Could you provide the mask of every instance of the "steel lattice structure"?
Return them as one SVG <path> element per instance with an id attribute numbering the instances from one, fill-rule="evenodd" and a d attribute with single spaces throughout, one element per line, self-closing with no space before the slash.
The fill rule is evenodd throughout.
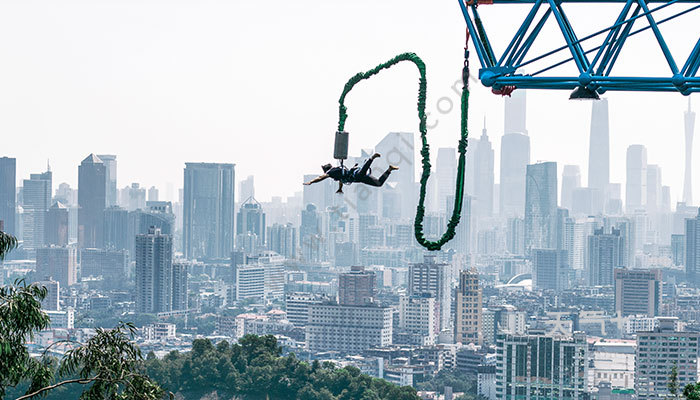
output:
<path id="1" fill-rule="evenodd" d="M 597 98 L 596 92 L 601 94 L 607 91 L 624 91 L 679 92 L 684 95 L 700 91 L 700 37 L 681 67 L 674 58 L 659 28 L 660 24 L 689 13 L 697 17 L 700 13 L 695 13 L 700 7 L 700 0 L 524 0 L 483 0 L 480 4 L 512 4 L 531 5 L 530 11 L 502 54 L 497 56 L 492 47 L 477 9 L 479 4 L 458 0 L 481 65 L 478 76 L 484 85 L 498 91 L 507 91 L 509 87 L 528 89 L 559 89 L 568 90 L 584 88 Z M 668 76 L 618 76 L 613 73 L 613 68 L 628 38 L 649 29 L 651 29 L 668 65 Z M 563 3 L 591 4 L 608 3 L 619 4 L 622 8 L 614 23 L 607 27 L 584 37 L 578 38 L 562 6 Z M 529 51 L 548 20 L 553 16 L 567 44 L 544 54 L 528 58 Z M 562 51 L 569 51 L 570 57 L 529 74 L 520 73 L 520 69 Z M 569 62 L 575 63 L 579 76 L 554 76 L 542 74 Z M 656 20 L 657 12 L 676 4 L 686 6 L 671 16 Z M 605 35 L 601 45 L 584 50 L 584 41 Z M 634 30 L 635 22 L 643 19 L 649 23 Z"/>

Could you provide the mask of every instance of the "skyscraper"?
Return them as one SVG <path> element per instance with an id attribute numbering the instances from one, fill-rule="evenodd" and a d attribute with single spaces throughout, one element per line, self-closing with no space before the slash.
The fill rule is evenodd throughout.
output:
<path id="1" fill-rule="evenodd" d="M 135 269 L 136 285 L 136 308 L 139 313 L 155 313 L 172 311 L 172 237 L 161 233 L 159 229 L 153 228 L 146 234 L 136 235 Z"/>
<path id="2" fill-rule="evenodd" d="M 256 254 L 258 250 L 262 249 L 266 242 L 266 217 L 261 205 L 254 197 L 249 197 L 241 206 L 236 219 L 237 231 L 237 242 L 238 248 L 245 249 L 248 254 Z"/>
<path id="3" fill-rule="evenodd" d="M 373 166 L 376 171 L 384 171 L 391 164 L 399 167 L 400 169 L 392 173 L 386 181 L 387 184 L 396 183 L 395 188 L 401 195 L 400 199 L 401 219 L 410 219 L 414 218 L 417 201 L 417 194 L 415 184 L 415 160 L 414 134 L 409 132 L 389 132 L 375 147 L 375 151 L 383 156 L 373 162 Z"/>
<path id="4" fill-rule="evenodd" d="M 16 236 L 15 216 L 16 210 L 16 158 L 0 157 L 0 219 L 3 223 L 3 231 Z"/>
<path id="5" fill-rule="evenodd" d="M 38 174 L 31 174 L 29 179 L 23 180 L 23 199 L 22 206 L 24 210 L 23 223 L 23 229 L 24 247 L 27 249 L 35 249 L 43 246 L 45 242 L 45 227 L 46 213 L 51 205 L 52 183 L 52 174 L 49 169 L 46 172 Z"/>
<path id="6" fill-rule="evenodd" d="M 59 246 L 64 246 L 68 244 L 69 240 L 69 229 L 70 225 L 68 208 L 58 201 L 56 201 L 49 209 L 46 213 L 44 244 L 48 246 L 52 245 Z"/>
<path id="7" fill-rule="evenodd" d="M 234 220 L 235 168 L 234 164 L 196 163 L 186 163 L 184 174 L 183 246 L 185 257 L 192 259 L 205 257 L 218 258 L 228 258 L 234 247 L 234 239 L 235 231 Z"/>
<path id="8" fill-rule="evenodd" d="M 636 210 L 643 207 L 646 202 L 647 180 L 647 153 L 646 148 L 642 145 L 630 145 L 627 150 L 626 163 L 626 201 L 625 205 L 628 213 L 632 213 Z"/>
<path id="9" fill-rule="evenodd" d="M 683 193 L 683 201 L 690 206 L 692 203 L 692 152 L 695 118 L 695 112 L 691 111 L 690 96 L 688 99 L 688 110 L 684 113 L 685 131 L 685 167 Z"/>
<path id="10" fill-rule="evenodd" d="M 561 206 L 571 211 L 572 211 L 573 201 L 573 196 L 575 189 L 580 188 L 581 184 L 580 170 L 578 165 L 564 165 L 562 174 L 561 195 Z"/>
<path id="11" fill-rule="evenodd" d="M 106 168 L 103 162 L 94 154 L 91 154 L 83 160 L 79 167 L 79 177 L 78 200 L 79 209 L 78 216 L 78 244 L 80 248 L 99 248 L 103 246 L 104 212 L 106 205 Z"/>
<path id="12" fill-rule="evenodd" d="M 289 259 L 293 259 L 297 257 L 297 252 L 298 230 L 290 223 L 284 224 L 286 225 L 276 224 L 267 228 L 267 248 Z"/>
<path id="13" fill-rule="evenodd" d="M 657 212 L 661 211 L 663 202 L 662 193 L 662 180 L 661 169 L 658 165 L 650 164 L 647 167 L 647 189 L 645 194 L 646 196 L 646 209 L 649 214 L 653 214 Z"/>
<path id="14" fill-rule="evenodd" d="M 589 286 L 606 285 L 610 286 L 614 284 L 614 269 L 620 267 L 624 267 L 624 238 L 622 237 L 619 229 L 612 228 L 610 233 L 605 233 L 605 228 L 595 229 L 594 235 L 588 235 L 588 262 Z"/>
<path id="15" fill-rule="evenodd" d="M 239 182 L 239 203 L 243 203 L 251 197 L 255 197 L 254 180 L 254 176 L 250 175 L 245 179 Z"/>
<path id="16" fill-rule="evenodd" d="M 523 216 L 525 203 L 526 179 L 527 166 L 530 162 L 530 140 L 528 136 L 522 133 L 505 133 L 501 141 L 500 165 L 499 202 L 500 202 L 499 211 L 502 216 L 507 217 Z"/>
<path id="17" fill-rule="evenodd" d="M 610 156 L 609 151 L 609 133 L 608 102 L 606 98 L 592 103 L 592 111 L 589 150 L 588 181 L 588 188 L 597 189 L 600 194 L 604 194 L 609 183 Z"/>
<path id="18" fill-rule="evenodd" d="M 557 240 L 556 236 L 557 218 L 557 165 L 553 162 L 544 162 L 527 166 L 527 176 L 526 199 L 524 229 L 525 235 L 525 248 L 526 254 L 530 255 L 530 250 L 535 248 L 546 249 L 556 248 Z"/>
<path id="19" fill-rule="evenodd" d="M 454 199 L 457 164 L 456 150 L 453 148 L 439 148 L 437 153 L 436 164 L 437 192 L 438 210 L 442 213 L 446 213 L 448 207 L 447 202 L 447 198 L 450 197 Z M 468 191 L 473 184 L 471 185 L 468 183 L 467 184 Z"/>
<path id="20" fill-rule="evenodd" d="M 118 205 L 117 178 L 117 156 L 108 154 L 96 155 L 105 164 L 106 178 L 106 206 L 109 207 Z"/>
<path id="21" fill-rule="evenodd" d="M 472 154 L 474 174 L 474 190 L 473 195 L 475 199 L 475 204 L 473 205 L 474 215 L 478 217 L 491 217 L 493 213 L 494 199 L 493 200 L 494 190 L 494 151 L 488 137 L 486 127 L 484 126 L 481 137 L 475 149 Z"/>
<path id="22" fill-rule="evenodd" d="M 473 343 L 477 345 L 481 345 L 483 340 L 482 333 L 482 290 L 479 284 L 478 273 L 475 269 L 470 271 L 466 270 L 460 271 L 459 282 L 456 293 L 455 302 L 455 342 L 465 344 Z"/>
<path id="23" fill-rule="evenodd" d="M 695 218 L 690 218 L 685 220 L 686 225 L 685 230 L 685 262 L 687 283 L 694 286 L 700 286 L 700 208 L 698 214 Z"/>
<path id="24" fill-rule="evenodd" d="M 505 97 L 504 122 L 504 134 L 517 133 L 527 135 L 526 122 L 526 90 L 515 90 L 511 96 Z"/>
<path id="25" fill-rule="evenodd" d="M 134 242 L 132 237 L 131 239 L 129 233 L 136 234 L 133 229 L 129 229 L 129 214 L 126 209 L 116 206 L 112 206 L 104 210 L 104 229 L 103 233 L 104 247 L 106 249 L 117 250 L 127 249 L 133 254 L 133 250 L 129 244 Z"/>

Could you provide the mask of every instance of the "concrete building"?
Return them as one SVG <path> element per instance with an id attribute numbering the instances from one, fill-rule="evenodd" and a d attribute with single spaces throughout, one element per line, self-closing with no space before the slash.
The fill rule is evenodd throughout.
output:
<path id="1" fill-rule="evenodd" d="M 592 189 L 597 189 L 597 193 L 603 197 L 609 185 L 610 163 L 609 134 L 608 101 L 604 98 L 599 101 L 593 102 L 592 109 L 589 148 L 588 183 L 588 187 Z"/>
<path id="2" fill-rule="evenodd" d="M 568 258 L 566 250 L 546 249 L 532 249 L 533 264 L 534 272 L 534 285 L 537 289 L 544 290 L 549 290 L 560 291 L 568 289 L 569 277 Z"/>
<path id="3" fill-rule="evenodd" d="M 102 154 L 96 155 L 105 164 L 106 180 L 106 206 L 109 207 L 118 205 L 117 176 L 117 155 Z"/>
<path id="4" fill-rule="evenodd" d="M 285 310 L 287 314 L 287 319 L 296 326 L 303 327 L 307 325 L 309 318 L 309 306 L 312 304 L 319 304 L 330 301 L 330 298 L 322 294 L 319 294 L 300 292 L 285 293 Z"/>
<path id="5" fill-rule="evenodd" d="M 172 311 L 185 310 L 189 309 L 188 295 L 189 291 L 188 280 L 188 273 L 190 264 L 184 261 L 175 261 L 172 266 Z"/>
<path id="6" fill-rule="evenodd" d="M 324 351 L 335 351 L 348 354 L 356 354 L 374 347 L 386 347 L 392 343 L 393 321 L 391 308 L 374 306 L 351 306 L 332 304 L 310 304 L 309 309 L 309 321 L 306 327 L 306 340 L 308 350 L 313 352 Z"/>
<path id="7" fill-rule="evenodd" d="M 136 287 L 136 308 L 138 312 L 147 313 L 169 312 L 173 310 L 172 299 L 173 290 L 172 237 L 164 234 L 157 228 L 153 228 L 146 234 L 136 235 L 135 269 Z"/>
<path id="8" fill-rule="evenodd" d="M 38 280 L 47 280 L 50 278 L 59 282 L 62 287 L 69 287 L 77 282 L 77 251 L 75 247 L 44 247 L 36 250 L 36 273 L 35 275 Z"/>
<path id="9" fill-rule="evenodd" d="M 525 132 L 510 132 L 506 131 L 501 140 L 499 198 L 499 211 L 502 217 L 521 217 L 524 215 L 526 186 L 526 174 L 527 166 L 530 162 L 530 142 L 529 138 Z"/>
<path id="10" fill-rule="evenodd" d="M 450 287 L 451 277 L 450 264 L 436 262 L 435 255 L 429 254 L 425 254 L 423 263 L 409 264 L 408 289 L 408 296 L 419 296 L 425 294 L 430 294 L 435 298 L 439 305 L 440 309 L 440 330 L 450 329 L 451 301 L 451 291 Z"/>
<path id="11" fill-rule="evenodd" d="M 235 164 L 197 163 L 186 163 L 184 173 L 183 248 L 185 257 L 190 259 L 199 258 L 227 258 L 234 249 L 235 228 L 234 223 L 235 181 Z"/>
<path id="12" fill-rule="evenodd" d="M 635 378 L 635 392 L 639 400 L 671 398 L 667 385 L 670 377 L 672 368 L 676 367 L 678 374 L 678 383 L 680 388 L 698 382 L 698 362 L 700 343 L 700 332 L 678 332 L 675 328 L 675 318 L 660 318 L 658 328 L 650 332 L 638 332 L 637 337 L 637 344 Z"/>
<path id="13" fill-rule="evenodd" d="M 434 298 L 429 294 L 415 297 L 405 296 L 401 296 L 399 303 L 399 320 L 398 329 L 420 338 L 420 345 L 430 345 L 435 344 L 439 331 L 439 307 Z"/>
<path id="14" fill-rule="evenodd" d="M 254 255 L 263 249 L 266 243 L 266 216 L 262 209 L 262 205 L 254 198 L 250 197 L 241 205 L 236 219 L 238 248 L 243 250 L 248 254 Z M 244 239 L 245 236 L 253 236 L 249 242 Z"/>
<path id="15" fill-rule="evenodd" d="M 482 290 L 479 284 L 479 276 L 477 271 L 475 269 L 468 271 L 460 271 L 459 284 L 456 292 L 455 305 L 455 342 L 465 344 L 473 343 L 477 345 L 481 345 L 483 341 L 482 330 Z"/>
<path id="16" fill-rule="evenodd" d="M 687 283 L 696 287 L 700 286 L 700 208 L 696 217 L 687 219 L 685 221 L 685 261 L 686 277 Z"/>
<path id="17" fill-rule="evenodd" d="M 526 183 L 525 215 L 524 226 L 526 255 L 530 255 L 533 248 L 547 249 L 557 248 L 557 236 L 557 165 L 553 162 L 544 162 L 527 166 Z"/>
<path id="18" fill-rule="evenodd" d="M 656 269 L 646 270 L 629 270 L 625 268 L 615 268 L 615 296 L 616 312 L 619 317 L 623 317 L 631 315 L 645 315 L 651 317 L 659 315 L 661 311 L 662 301 L 662 289 L 663 283 L 661 270 Z"/>
<path id="19" fill-rule="evenodd" d="M 36 284 L 44 287 L 47 289 L 47 294 L 45 298 L 41 301 L 42 309 L 52 311 L 60 311 L 60 282 L 53 280 L 37 281 Z"/>
<path id="20" fill-rule="evenodd" d="M 496 398 L 505 400 L 568 399 L 585 399 L 587 394 L 587 348 L 586 335 L 578 331 L 570 337 L 554 337 L 532 332 L 526 335 L 499 334 L 497 339 L 496 390 Z"/>
<path id="21" fill-rule="evenodd" d="M 127 250 L 81 249 L 81 278 L 94 277 L 102 277 L 109 286 L 121 286 L 126 284 L 125 279 L 129 262 L 129 256 Z"/>
<path id="22" fill-rule="evenodd" d="M 51 206 L 52 188 L 52 172 L 48 169 L 45 173 L 30 174 L 30 179 L 23 180 L 23 194 L 22 198 L 23 218 L 23 246 L 25 249 L 34 250 L 45 245 L 46 218 L 46 214 Z"/>
<path id="23" fill-rule="evenodd" d="M 17 236 L 17 228 L 15 224 L 16 214 L 16 158 L 0 157 L 0 221 L 2 221 L 2 231 Z"/>
<path id="24" fill-rule="evenodd" d="M 624 267 L 624 239 L 621 235 L 618 229 L 612 228 L 610 233 L 606 233 L 604 228 L 594 229 L 594 234 L 588 236 L 588 267 L 589 285 L 593 286 L 600 285 L 614 285 L 614 272 L 615 268 Z"/>
<path id="25" fill-rule="evenodd" d="M 236 300 L 241 300 L 251 298 L 264 298 L 265 292 L 265 269 L 263 265 L 255 264 L 250 265 L 244 265 L 236 268 L 236 277 L 235 281 L 236 285 Z"/>
<path id="26" fill-rule="evenodd" d="M 348 305 L 359 306 L 368 304 L 373 302 L 376 291 L 376 273 L 373 271 L 365 271 L 364 266 L 352 266 L 350 272 L 339 274 L 338 289 L 338 303 L 342 305 Z"/>
<path id="27" fill-rule="evenodd" d="M 60 311 L 45 311 L 50 319 L 50 329 L 65 329 L 69 330 L 74 329 L 75 312 L 72 308 L 68 308 L 68 309 Z"/>
<path id="28" fill-rule="evenodd" d="M 693 204 L 692 197 L 692 157 L 693 143 L 695 119 L 696 115 L 691 109 L 690 97 L 688 99 L 688 109 L 684 114 L 685 142 L 685 166 L 683 192 L 683 201 L 688 205 Z"/>
<path id="29" fill-rule="evenodd" d="M 603 382 L 608 382 L 613 390 L 627 390 L 634 389 L 636 345 L 635 341 L 611 340 L 601 340 L 596 342 L 591 346 L 592 350 L 591 358 L 589 367 L 588 384 L 589 390 L 599 386 Z"/>
<path id="30" fill-rule="evenodd" d="M 69 211 L 67 207 L 57 200 L 46 212 L 44 235 L 44 244 L 47 246 L 64 246 L 68 245 L 69 241 L 70 226 Z"/>
<path id="31" fill-rule="evenodd" d="M 297 259 L 297 251 L 298 233 L 297 228 L 290 223 L 284 225 L 280 224 L 275 224 L 267 228 L 267 249 L 275 252 L 283 256 L 288 259 Z"/>
<path id="32" fill-rule="evenodd" d="M 79 169 L 78 206 L 79 204 L 78 217 L 78 244 L 80 248 L 103 248 L 104 212 L 106 205 L 106 189 L 107 185 L 106 180 L 106 167 L 100 158 L 93 154 L 91 154 L 81 162 Z"/>

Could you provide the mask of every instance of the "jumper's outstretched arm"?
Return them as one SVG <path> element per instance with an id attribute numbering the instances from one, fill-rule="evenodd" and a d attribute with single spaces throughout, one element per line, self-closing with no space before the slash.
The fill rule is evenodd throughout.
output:
<path id="1" fill-rule="evenodd" d="M 308 182 L 305 182 L 304 185 L 310 185 L 314 183 L 320 182 L 330 177 L 326 174 L 322 174 L 324 175 L 321 175 Z"/>

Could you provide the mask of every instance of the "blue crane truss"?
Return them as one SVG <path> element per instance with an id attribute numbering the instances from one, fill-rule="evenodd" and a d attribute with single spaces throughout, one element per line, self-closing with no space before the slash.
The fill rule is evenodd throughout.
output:
<path id="1" fill-rule="evenodd" d="M 700 91 L 700 37 L 681 68 L 672 54 L 663 35 L 659 29 L 659 25 L 678 17 L 697 11 L 700 7 L 700 0 L 481 0 L 470 2 L 458 0 L 481 65 L 478 77 L 484 85 L 498 92 L 508 88 L 537 89 L 560 89 L 564 90 L 581 89 L 589 91 L 596 97 L 606 91 L 627 91 L 678 92 L 684 95 Z M 669 73 L 665 76 L 617 76 L 611 72 L 628 38 L 649 29 L 651 29 L 668 65 Z M 494 52 L 477 9 L 480 4 L 519 4 L 531 7 L 524 21 L 500 56 Z M 621 11 L 613 24 L 594 33 L 578 38 L 562 6 L 563 3 L 615 3 L 621 5 Z M 543 54 L 527 58 L 529 51 L 548 19 L 553 16 L 567 44 Z M 536 62 L 540 62 L 557 53 L 568 50 L 571 54 L 567 59 L 549 64 L 538 71 L 526 74 L 521 72 L 523 68 Z M 551 71 L 557 67 L 570 62 L 574 63 L 578 71 L 578 76 L 551 76 Z M 670 16 L 657 20 L 658 12 L 675 4 L 684 5 L 683 9 Z M 587 40 L 604 35 L 604 39 L 600 45 L 588 49 L 584 49 Z M 634 30 L 635 22 L 643 19 L 649 23 Z"/>

